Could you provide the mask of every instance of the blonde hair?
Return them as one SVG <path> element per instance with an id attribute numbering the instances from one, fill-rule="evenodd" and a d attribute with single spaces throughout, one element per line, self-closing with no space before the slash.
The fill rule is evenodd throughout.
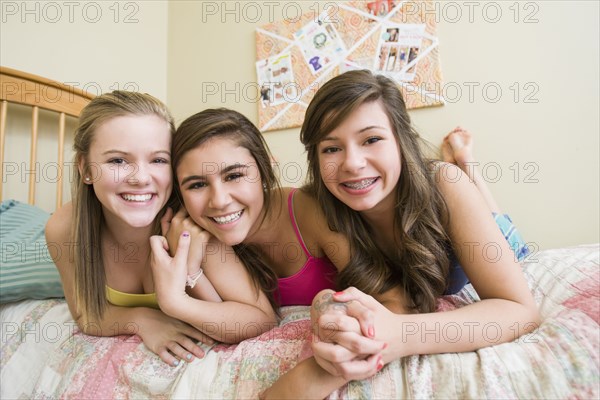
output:
<path id="1" fill-rule="evenodd" d="M 107 306 L 106 291 L 106 277 L 101 248 L 101 240 L 103 225 L 103 215 L 102 206 L 96 195 L 92 186 L 84 183 L 83 179 L 90 167 L 88 163 L 90 147 L 94 139 L 96 130 L 107 121 L 116 117 L 131 115 L 155 115 L 169 123 L 171 134 L 175 131 L 174 121 L 166 106 L 159 100 L 148 94 L 124 91 L 114 91 L 97 96 L 82 110 L 74 138 L 75 164 L 84 163 L 83 174 L 75 167 L 72 186 L 73 212 L 72 227 L 72 237 L 75 248 L 74 260 L 75 268 L 75 291 L 78 311 L 84 322 L 101 319 Z M 154 231 L 158 233 L 158 217 L 155 222 Z"/>

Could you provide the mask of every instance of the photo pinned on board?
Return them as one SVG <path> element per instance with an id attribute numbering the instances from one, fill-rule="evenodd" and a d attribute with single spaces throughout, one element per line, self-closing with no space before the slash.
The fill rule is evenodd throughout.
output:
<path id="1" fill-rule="evenodd" d="M 299 30 L 294 33 L 294 37 L 302 50 L 302 53 L 309 68 L 312 74 L 315 75 L 325 69 L 332 64 L 341 60 L 344 56 L 346 51 L 345 46 L 335 28 L 333 21 L 329 21 L 330 17 L 327 12 L 323 12 L 316 21 L 311 21 Z"/>
<path id="2" fill-rule="evenodd" d="M 399 24 L 395 25 L 388 25 L 382 29 L 378 44 L 377 56 L 373 61 L 373 68 L 388 75 L 398 81 L 409 82 L 415 80 L 416 70 L 425 30 L 425 24 Z"/>
<path id="3" fill-rule="evenodd" d="M 396 7 L 398 1 L 390 0 L 378 0 L 374 1 L 366 3 L 367 12 L 372 15 L 378 17 L 384 17 Z"/>
<path id="4" fill-rule="evenodd" d="M 260 100 L 262 108 L 288 103 L 297 99 L 298 95 L 297 85 L 294 82 L 293 71 L 290 52 L 287 52 L 256 62 L 258 85 L 260 89 Z"/>

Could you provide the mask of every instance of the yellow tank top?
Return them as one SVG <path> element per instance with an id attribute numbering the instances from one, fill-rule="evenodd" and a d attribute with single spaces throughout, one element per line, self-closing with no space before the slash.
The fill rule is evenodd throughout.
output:
<path id="1" fill-rule="evenodd" d="M 159 309 L 156 293 L 142 294 L 133 294 L 122 292 L 106 286 L 106 294 L 108 302 L 116 306 L 131 307 L 149 307 Z"/>

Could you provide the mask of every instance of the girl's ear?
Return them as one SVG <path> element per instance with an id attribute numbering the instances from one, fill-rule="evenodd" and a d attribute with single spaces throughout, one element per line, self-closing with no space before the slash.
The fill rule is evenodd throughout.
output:
<path id="1" fill-rule="evenodd" d="M 93 178 L 89 175 L 91 171 L 87 168 L 86 167 L 86 162 L 85 157 L 81 156 L 80 155 L 77 165 L 79 172 L 84 184 L 88 184 L 89 185 L 93 183 Z"/>

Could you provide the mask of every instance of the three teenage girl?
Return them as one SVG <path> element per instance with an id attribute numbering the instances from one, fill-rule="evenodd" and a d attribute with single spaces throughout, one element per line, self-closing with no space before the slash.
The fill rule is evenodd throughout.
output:
<path id="1" fill-rule="evenodd" d="M 295 381 L 312 380 L 308 389 L 304 384 L 302 395 L 323 397 L 349 380 L 372 376 L 388 362 L 406 355 L 466 351 L 488 346 L 481 328 L 491 322 L 499 324 L 502 335 L 495 343 L 511 340 L 535 328 L 540 318 L 512 250 L 495 221 L 482 178 L 470 173 L 471 139 L 464 130 L 451 131 L 442 146 L 444 160 L 460 166 L 425 160 L 398 87 L 389 79 L 363 71 L 352 71 L 332 79 L 319 90 L 310 105 L 300 135 L 309 157 L 309 184 L 302 190 L 280 188 L 272 168 L 270 155 L 260 132 L 243 116 L 231 110 L 204 110 L 183 122 L 171 140 L 172 120 L 154 111 L 108 111 L 102 119 L 83 115 L 78 135 L 85 139 L 77 150 L 78 173 L 75 203 L 57 211 L 48 225 L 47 239 L 56 242 L 100 243 L 94 254 L 80 253 L 74 260 L 56 259 L 71 312 L 88 334 L 91 321 L 103 328 L 117 324 L 123 333 L 133 333 L 126 322 L 134 322 L 145 344 L 169 363 L 202 355 L 201 349 L 189 339 L 239 341 L 244 335 L 226 339 L 227 326 L 256 324 L 255 335 L 271 327 L 275 319 L 272 305 L 313 305 L 311 314 L 318 339 L 313 345 L 314 357 L 302 362 L 262 395 L 266 397 L 297 396 Z M 402 341 L 402 328 L 409 323 L 429 331 L 448 322 L 466 329 L 458 342 L 421 342 L 419 334 Z M 454 311 L 435 313 L 436 300 L 443 294 L 459 291 L 470 280 L 482 301 Z M 175 194 L 185 207 L 171 219 L 170 211 L 161 221 L 168 240 L 158 237 L 158 223 L 171 191 L 170 160 L 176 178 Z M 115 300 L 120 295 L 156 296 L 163 312 L 147 305 Z M 480 249 L 489 242 L 500 248 L 500 256 L 492 263 Z M 132 242 L 136 246 L 137 262 L 128 264 L 125 251 Z M 508 220 L 501 220 L 509 241 L 518 239 Z M 332 295 L 334 288 L 351 288 Z M 98 166 L 99 174 L 93 175 L 91 166 Z M 139 98 L 116 103 L 138 103 Z M 110 249 L 121 249 L 113 259 Z M 527 250 L 514 245 L 520 255 Z"/>

